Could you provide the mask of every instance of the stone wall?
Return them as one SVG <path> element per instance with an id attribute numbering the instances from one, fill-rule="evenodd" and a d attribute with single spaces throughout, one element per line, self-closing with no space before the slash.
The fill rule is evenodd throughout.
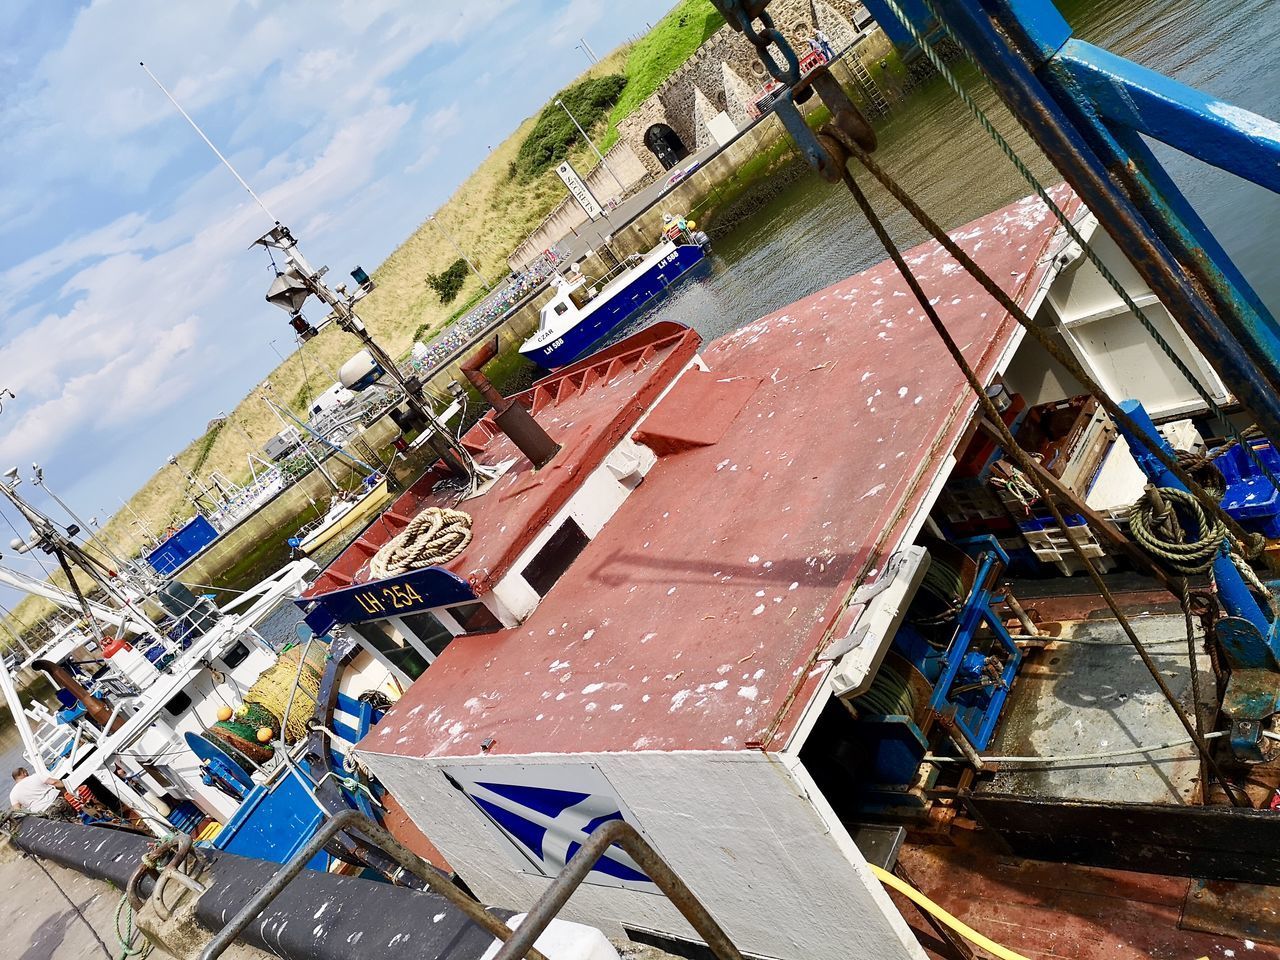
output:
<path id="1" fill-rule="evenodd" d="M 664 123 L 672 128 L 691 153 L 699 142 L 711 142 L 705 131 L 698 129 L 705 124 L 705 107 L 700 118 L 697 104 L 704 97 L 713 112 L 727 111 L 740 127 L 746 123 L 744 99 L 754 100 L 770 78 L 754 47 L 741 34 L 726 25 L 710 37 L 659 89 L 618 125 L 620 140 L 629 144 L 654 178 L 664 173 L 660 163 L 644 144 L 644 133 L 655 123 Z M 808 40 L 818 28 L 824 31 L 838 52 L 859 36 L 851 21 L 861 3 L 848 0 L 774 0 L 768 8 L 778 28 L 801 57 L 808 51 Z"/>

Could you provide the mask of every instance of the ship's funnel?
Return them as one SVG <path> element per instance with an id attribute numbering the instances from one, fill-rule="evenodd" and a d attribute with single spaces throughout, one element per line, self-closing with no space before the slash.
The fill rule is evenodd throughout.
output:
<path id="1" fill-rule="evenodd" d="M 535 468 L 541 468 L 555 456 L 560 447 L 535 420 L 522 404 L 501 394 L 482 372 L 482 367 L 498 354 L 498 336 L 496 335 L 459 367 L 480 395 L 495 408 L 494 419 L 497 425 Z"/>

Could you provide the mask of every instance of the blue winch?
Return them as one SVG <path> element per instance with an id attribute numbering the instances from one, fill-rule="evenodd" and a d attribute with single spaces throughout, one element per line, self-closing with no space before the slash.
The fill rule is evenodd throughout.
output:
<path id="1" fill-rule="evenodd" d="M 926 574 L 872 686 L 849 704 L 857 717 L 861 772 L 866 779 L 858 788 L 866 805 L 892 807 L 920 804 L 920 798 L 910 792 L 918 777 L 935 726 L 945 727 L 966 750 L 981 751 L 990 744 L 1023 656 L 996 611 L 1003 598 L 998 589 L 1008 558 L 995 539 L 986 535 L 961 542 L 959 546 L 938 540 L 927 543 L 930 559 Z"/>

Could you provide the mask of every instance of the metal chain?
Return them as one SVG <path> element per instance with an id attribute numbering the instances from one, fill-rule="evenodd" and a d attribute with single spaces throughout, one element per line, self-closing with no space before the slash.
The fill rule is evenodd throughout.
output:
<path id="1" fill-rule="evenodd" d="M 1280 481 L 1229 419 L 1208 391 L 1158 330 L 1053 199 L 1039 180 L 960 83 L 930 43 L 894 0 L 884 0 L 885 4 L 911 34 L 926 57 L 980 125 L 1039 197 L 1074 242 L 1079 245 L 1089 262 L 1135 316 L 1160 349 L 1196 392 L 1209 409 L 1224 425 L 1231 439 L 1241 445 L 1250 459 L 1276 490 L 1280 490 Z M 938 12 L 933 0 L 922 0 L 958 48 L 963 49 Z"/>
<path id="2" fill-rule="evenodd" d="M 1070 532 L 1063 514 L 1032 467 L 1030 455 L 1019 445 L 977 376 L 968 362 L 852 174 L 846 168 L 844 181 L 865 217 L 897 268 L 967 382 L 987 418 L 999 432 L 1002 446 L 1034 485 L 1068 544 L 1165 698 L 1173 709 L 1206 764 L 1224 787 L 1234 806 L 1250 806 L 1247 795 L 1241 800 L 1229 786 L 1224 774 L 1195 724 L 1186 715 L 1181 704 L 1161 674 L 1159 668 L 1137 635 L 1091 558 L 1085 553 L 1081 544 Z"/>
<path id="3" fill-rule="evenodd" d="M 713 0 L 714 4 L 733 28 L 743 33 L 748 41 L 757 48 L 758 56 L 772 77 L 791 88 L 801 80 L 799 59 L 790 44 L 777 28 L 770 14 L 761 5 L 759 10 L 748 10 L 741 0 Z M 775 46 L 786 63 L 785 69 L 767 52 L 770 45 Z M 759 20 L 763 28 L 757 31 L 753 20 Z"/>

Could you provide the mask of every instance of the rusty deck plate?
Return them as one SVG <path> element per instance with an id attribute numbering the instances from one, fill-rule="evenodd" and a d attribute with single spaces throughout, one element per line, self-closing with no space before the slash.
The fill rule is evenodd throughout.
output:
<path id="1" fill-rule="evenodd" d="M 1193 879 L 1185 903 L 1181 926 L 1187 929 L 1225 935 L 1249 941 L 1280 945 L 1280 887 Z"/>

